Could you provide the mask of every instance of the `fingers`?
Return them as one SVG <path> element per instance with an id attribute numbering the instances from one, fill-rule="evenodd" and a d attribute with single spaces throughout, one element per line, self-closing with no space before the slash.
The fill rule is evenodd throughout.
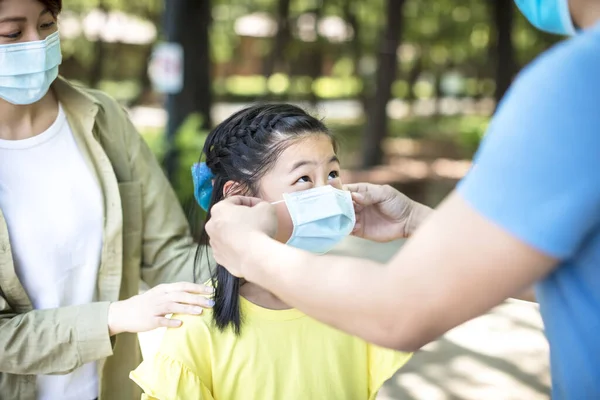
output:
<path id="1" fill-rule="evenodd" d="M 240 206 L 253 207 L 262 203 L 264 203 L 264 201 L 258 198 L 253 197 L 241 196 L 232 196 L 219 203 L 224 204 L 235 205 Z"/>
<path id="2" fill-rule="evenodd" d="M 345 185 L 345 189 L 351 192 L 352 198 L 354 202 L 360 205 L 366 206 L 371 205 L 377 203 L 378 199 L 374 199 L 373 192 L 380 186 L 367 183 L 357 183 Z"/>
<path id="3" fill-rule="evenodd" d="M 176 283 L 159 285 L 156 289 L 165 293 L 180 292 L 184 292 L 203 295 L 210 295 L 214 293 L 214 289 L 211 287 L 205 285 L 188 282 L 180 282 Z"/>
<path id="4" fill-rule="evenodd" d="M 204 309 L 201 307 L 192 305 L 184 304 L 173 302 L 168 302 L 159 307 L 158 315 L 161 316 L 172 314 L 201 315 Z"/>
<path id="5" fill-rule="evenodd" d="M 159 327 L 176 328 L 180 327 L 182 325 L 182 321 L 174 319 L 170 319 L 165 317 L 160 317 L 157 324 Z"/>
<path id="6" fill-rule="evenodd" d="M 359 193 L 357 192 L 353 192 L 351 193 L 353 201 L 357 204 L 363 206 L 367 206 L 377 203 L 374 200 L 371 192 L 363 192 Z"/>
<path id="7" fill-rule="evenodd" d="M 182 304 L 186 305 L 197 306 L 206 308 L 210 308 L 214 306 L 214 301 L 204 296 L 200 295 L 195 295 L 190 293 L 184 292 L 172 292 L 167 294 L 167 298 L 169 302 Z"/>
<path id="8" fill-rule="evenodd" d="M 353 201 L 353 205 L 354 207 L 355 213 L 359 213 L 365 208 L 364 206 L 360 204 L 355 201 Z"/>
<path id="9" fill-rule="evenodd" d="M 367 206 L 373 205 L 389 201 L 396 201 L 404 197 L 400 192 L 388 185 L 379 185 L 364 183 L 360 183 L 356 184 L 350 184 L 345 186 L 351 193 L 353 201 L 360 205 Z"/>
<path id="10" fill-rule="evenodd" d="M 348 184 L 344 185 L 344 189 L 349 191 L 353 193 L 360 193 L 367 192 L 368 190 L 368 186 L 371 184 L 363 183 L 356 183 L 352 184 Z"/>

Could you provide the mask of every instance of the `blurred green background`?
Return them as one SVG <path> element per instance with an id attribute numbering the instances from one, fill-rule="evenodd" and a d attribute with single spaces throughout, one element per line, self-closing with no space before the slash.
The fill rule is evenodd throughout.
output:
<path id="1" fill-rule="evenodd" d="M 64 58 L 61 73 L 70 79 L 107 91 L 130 110 L 132 119 L 163 165 L 183 204 L 189 208 L 192 198 L 189 166 L 198 159 L 205 135 L 212 126 L 243 105 L 258 101 L 288 101 L 301 104 L 323 118 L 337 134 L 342 145 L 342 160 L 347 180 L 366 179 L 397 186 L 422 201 L 435 205 L 465 171 L 486 129 L 490 116 L 517 72 L 557 39 L 535 31 L 517 11 L 511 0 L 168 0 L 67 0 L 60 21 Z M 156 45 L 166 41 L 180 42 L 184 51 L 184 87 L 181 93 L 168 96 L 154 91 L 147 67 Z M 412 167 L 421 165 L 422 173 L 406 170 Z M 445 167 L 435 161 L 446 160 Z"/>

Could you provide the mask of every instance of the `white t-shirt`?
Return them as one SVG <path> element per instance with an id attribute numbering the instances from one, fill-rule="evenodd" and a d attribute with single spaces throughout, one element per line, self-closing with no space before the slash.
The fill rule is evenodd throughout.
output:
<path id="1" fill-rule="evenodd" d="M 48 130 L 34 137 L 16 141 L 0 140 L 0 207 L 6 219 L 16 271 L 35 309 L 49 309 L 93 302 L 95 298 L 103 235 L 103 196 L 95 177 L 79 150 L 61 106 L 57 119 Z M 91 400 L 98 397 L 97 363 L 89 363 L 67 375 L 37 376 L 38 400 Z"/>

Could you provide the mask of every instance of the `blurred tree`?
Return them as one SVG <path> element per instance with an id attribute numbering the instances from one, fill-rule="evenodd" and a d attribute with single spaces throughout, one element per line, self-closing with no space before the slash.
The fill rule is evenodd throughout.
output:
<path id="1" fill-rule="evenodd" d="M 496 66 L 495 77 L 496 85 L 495 96 L 496 104 L 498 104 L 510 85 L 517 68 L 514 56 L 512 36 L 513 26 L 514 9 L 513 0 L 495 0 L 492 4 L 493 19 L 495 23 L 496 36 L 495 45 L 495 56 Z"/>
<path id="2" fill-rule="evenodd" d="M 382 142 L 387 135 L 388 120 L 387 111 L 387 105 L 391 97 L 391 87 L 395 80 L 398 67 L 397 56 L 397 50 L 399 45 L 401 28 L 403 24 L 403 18 L 402 11 L 405 0 L 387 0 L 386 24 L 379 48 L 376 90 L 368 111 L 367 120 L 364 136 L 364 142 L 363 167 L 371 167 L 381 163 L 383 158 Z"/>
<path id="3" fill-rule="evenodd" d="M 103 69 L 106 52 L 105 51 L 105 45 L 103 40 L 102 35 L 99 35 L 95 42 L 93 47 L 94 59 L 90 70 L 89 85 L 93 88 L 97 88 L 103 76 L 104 68 Z M 101 12 L 105 19 L 109 10 L 106 5 L 104 0 L 98 0 L 97 8 Z"/>
<path id="4" fill-rule="evenodd" d="M 327 5 L 327 0 L 318 0 L 315 8 L 311 11 L 314 15 L 314 28 L 316 39 L 316 41 L 310 44 L 310 50 L 307 62 L 307 66 L 309 74 L 313 83 L 322 75 L 324 57 L 325 47 L 328 45 L 319 31 L 319 22 L 323 16 L 324 9 Z M 314 89 L 314 83 L 313 88 L 310 92 L 309 102 L 315 107 L 316 107 L 318 101 L 318 97 Z"/>
<path id="5" fill-rule="evenodd" d="M 174 178 L 177 168 L 177 146 L 175 145 L 176 133 L 185 120 L 191 115 L 198 114 L 201 125 L 196 128 L 200 131 L 211 127 L 211 95 L 209 29 L 211 18 L 211 0 L 165 0 L 165 34 L 167 41 L 181 44 L 184 52 L 183 69 L 183 88 L 179 93 L 168 96 L 167 101 L 168 120 L 167 127 L 167 149 L 164 162 L 167 175 L 170 179 Z"/>
<path id="6" fill-rule="evenodd" d="M 286 60 L 286 47 L 291 37 L 290 26 L 290 19 L 289 15 L 290 11 L 290 0 L 277 0 L 277 12 L 276 16 L 277 24 L 277 31 L 274 37 L 274 43 L 272 48 L 265 58 L 263 66 L 263 75 L 268 79 L 277 69 L 282 67 Z"/>
<path id="7" fill-rule="evenodd" d="M 355 76 L 362 79 L 361 72 L 359 67 L 364 53 L 361 44 L 361 39 L 362 29 L 357 12 L 357 0 L 344 0 L 342 8 L 343 17 L 352 29 L 353 33 L 353 38 L 348 43 L 349 50 L 354 67 Z M 367 108 L 367 97 L 363 89 L 359 95 L 359 100 L 361 104 L 364 112 Z"/>

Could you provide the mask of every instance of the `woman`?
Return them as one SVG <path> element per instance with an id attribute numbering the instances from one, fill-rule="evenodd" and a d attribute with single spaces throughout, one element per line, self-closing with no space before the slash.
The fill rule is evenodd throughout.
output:
<path id="1" fill-rule="evenodd" d="M 320 257 L 271 240 L 277 227 L 274 206 L 251 198 L 230 198 L 214 206 L 207 228 L 215 259 L 233 273 L 274 293 L 281 300 L 322 321 L 376 343 L 406 351 L 414 351 L 454 327 L 481 314 L 536 282 L 537 294 L 551 350 L 553 399 L 600 398 L 600 273 L 600 155 L 600 111 L 600 0 L 523 0 L 516 3 L 534 26 L 549 32 L 578 35 L 548 51 L 521 74 L 498 109 L 470 173 L 433 214 L 390 188 L 364 184 L 351 186 L 358 209 L 355 235 L 374 240 L 387 240 L 411 235 L 419 227 L 388 266 L 350 258 L 326 256 Z"/>
<path id="2" fill-rule="evenodd" d="M 202 296 L 210 291 L 203 286 L 187 283 L 174 283 L 160 286 L 138 296 L 140 277 L 151 286 L 164 282 L 192 281 L 192 271 L 195 251 L 185 218 L 173 192 L 155 159 L 118 104 L 102 93 L 75 87 L 57 75 L 61 57 L 56 19 L 61 9 L 61 0 L 0 0 L 0 349 L 0 399 L 5 400 L 66 399 L 91 400 L 99 397 L 110 400 L 139 398 L 140 393 L 128 379 L 128 373 L 140 363 L 140 356 L 136 333 L 164 326 L 177 326 L 181 323 L 164 317 L 170 313 L 197 314 L 211 302 Z"/>

